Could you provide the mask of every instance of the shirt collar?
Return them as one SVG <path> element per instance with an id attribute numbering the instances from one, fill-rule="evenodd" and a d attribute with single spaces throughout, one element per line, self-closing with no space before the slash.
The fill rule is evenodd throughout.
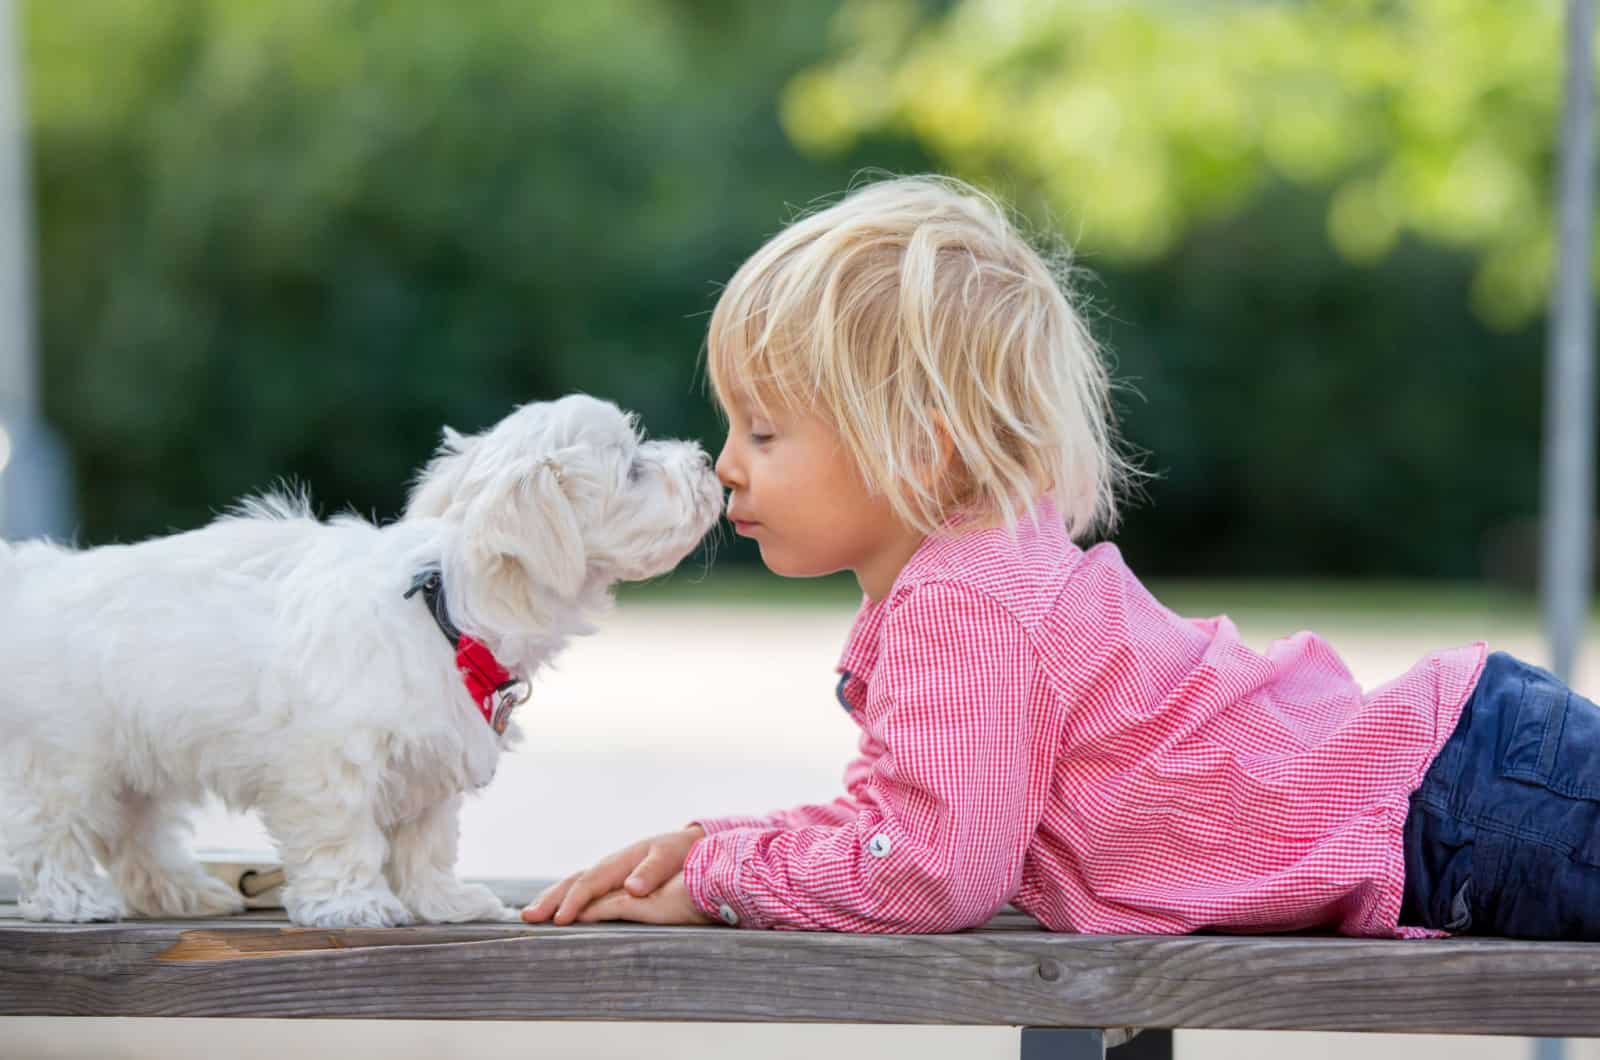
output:
<path id="1" fill-rule="evenodd" d="M 889 597 L 874 602 L 863 592 L 861 604 L 846 640 L 839 662 L 835 669 L 838 673 L 851 675 L 865 681 L 875 666 L 879 648 L 879 631 L 887 609 L 885 605 Z"/>

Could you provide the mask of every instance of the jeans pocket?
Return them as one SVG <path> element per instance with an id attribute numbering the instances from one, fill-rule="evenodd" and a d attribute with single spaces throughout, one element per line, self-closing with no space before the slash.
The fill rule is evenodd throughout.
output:
<path id="1" fill-rule="evenodd" d="M 1500 764 L 1501 776 L 1544 790 L 1556 798 L 1522 800 L 1523 806 L 1501 806 L 1501 812 L 1521 816 L 1523 832 L 1543 836 L 1571 850 L 1575 858 L 1591 865 L 1600 865 L 1600 707 L 1541 671 L 1530 668 L 1521 680 L 1521 694 L 1506 737 Z"/>

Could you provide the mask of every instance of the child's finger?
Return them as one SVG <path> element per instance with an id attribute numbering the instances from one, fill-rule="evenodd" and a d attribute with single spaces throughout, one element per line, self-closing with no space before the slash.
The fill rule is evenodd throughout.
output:
<path id="1" fill-rule="evenodd" d="M 524 908 L 522 917 L 524 921 L 533 923 L 548 919 L 557 908 L 569 889 L 578 878 L 578 874 L 574 874 L 549 886 L 531 903 Z"/>
<path id="2" fill-rule="evenodd" d="M 563 925 L 573 922 L 581 911 L 596 898 L 616 889 L 626 871 L 621 865 L 602 863 L 580 875 L 563 897 L 552 919 L 553 923 Z"/>
<path id="3" fill-rule="evenodd" d="M 671 865 L 671 858 L 658 848 L 652 848 L 646 856 L 628 876 L 624 885 L 629 893 L 636 897 L 644 897 L 652 893 L 675 874 L 682 865 Z"/>
<path id="4" fill-rule="evenodd" d="M 570 879 L 555 883 L 548 887 L 532 902 L 528 903 L 524 910 L 525 914 L 531 914 L 524 919 L 543 919 L 553 912 L 561 897 L 564 896 L 566 887 L 570 885 Z"/>
<path id="5" fill-rule="evenodd" d="M 584 909 L 578 918 L 578 923 L 590 923 L 621 920 L 640 923 L 661 924 L 672 922 L 664 916 L 665 908 L 656 895 L 645 899 L 636 898 L 622 890 L 615 890 L 597 898 Z"/>
<path id="6" fill-rule="evenodd" d="M 548 919 L 555 909 L 555 901 L 548 894 L 540 896 L 535 902 L 530 903 L 524 907 L 521 913 L 521 917 L 524 922 L 537 923 Z"/>
<path id="7" fill-rule="evenodd" d="M 622 891 L 612 891 L 593 900 L 582 910 L 577 919 L 581 924 L 620 919 L 626 904 L 629 900 L 629 895 Z"/>

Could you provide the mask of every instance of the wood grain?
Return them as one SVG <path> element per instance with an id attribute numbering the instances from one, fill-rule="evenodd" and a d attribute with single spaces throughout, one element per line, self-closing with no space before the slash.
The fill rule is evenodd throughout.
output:
<path id="1" fill-rule="evenodd" d="M 19 921 L 14 906 L 0 908 L 0 1015 L 155 1016 L 593 1020 L 704 1020 L 1334 1030 L 1600 1036 L 1600 944 L 1467 940 L 1404 942 L 1317 937 L 1085 936 L 1047 933 L 1013 910 L 989 928 L 944 936 L 875 936 L 609 925 L 560 928 L 488 923 L 379 930 L 311 930 L 291 927 L 277 911 L 206 921 L 126 921 L 118 924 L 44 925 Z M 503 889 L 527 897 L 538 885 L 511 880 Z"/>

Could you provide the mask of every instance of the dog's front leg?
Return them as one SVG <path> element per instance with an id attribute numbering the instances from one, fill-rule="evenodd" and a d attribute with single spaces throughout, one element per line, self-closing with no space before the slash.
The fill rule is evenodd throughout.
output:
<path id="1" fill-rule="evenodd" d="M 263 822 L 280 847 L 286 878 L 283 902 L 291 922 L 307 927 L 387 927 L 411 923 L 413 918 L 391 889 L 383 872 L 389 844 L 377 820 L 372 791 L 347 772 L 350 783 L 345 789 L 330 793 L 324 776 L 320 792 L 315 785 L 285 787 L 284 793 L 259 805 Z"/>
<path id="2" fill-rule="evenodd" d="M 518 913 L 505 905 L 487 886 L 462 883 L 454 874 L 458 845 L 458 820 L 462 799 L 458 794 L 424 810 L 421 814 L 396 826 L 390 837 L 389 879 L 399 898 L 418 920 L 430 922 L 461 922 L 481 920 L 517 920 Z"/>

